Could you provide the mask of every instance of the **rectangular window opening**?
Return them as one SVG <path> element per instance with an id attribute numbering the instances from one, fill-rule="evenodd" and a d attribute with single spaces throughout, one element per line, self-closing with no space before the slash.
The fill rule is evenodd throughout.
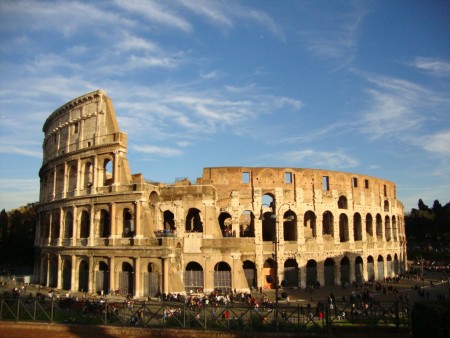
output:
<path id="1" fill-rule="evenodd" d="M 352 186 L 355 188 L 359 187 L 358 186 L 358 179 L 355 177 L 353 177 L 352 180 Z"/>
<path id="2" fill-rule="evenodd" d="M 323 190 L 328 191 L 330 190 L 329 183 L 329 176 L 323 176 Z"/>
<path id="3" fill-rule="evenodd" d="M 366 179 L 365 182 L 365 188 L 368 189 L 369 189 L 369 180 Z"/>
<path id="4" fill-rule="evenodd" d="M 386 198 L 387 194 L 387 187 L 388 186 L 384 185 L 384 195 Z"/>
<path id="5" fill-rule="evenodd" d="M 250 183 L 250 173 L 248 172 L 243 172 L 242 175 L 242 183 Z"/>
<path id="6" fill-rule="evenodd" d="M 285 172 L 285 183 L 287 184 L 291 184 L 292 182 L 292 173 L 290 172 Z"/>

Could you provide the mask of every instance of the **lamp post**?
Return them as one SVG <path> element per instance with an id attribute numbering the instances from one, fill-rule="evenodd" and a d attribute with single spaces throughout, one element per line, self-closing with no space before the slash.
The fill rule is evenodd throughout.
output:
<path id="1" fill-rule="evenodd" d="M 278 271 L 278 250 L 279 238 L 278 234 L 279 228 L 279 220 L 278 215 L 281 209 L 284 205 L 288 205 L 290 210 L 290 203 L 284 203 L 279 206 L 277 214 L 273 208 L 270 218 L 275 224 L 275 240 L 273 241 L 274 245 L 274 250 L 275 272 L 275 315 L 276 327 L 277 331 L 279 330 L 278 305 L 279 307 L 278 296 L 279 292 Z M 285 219 L 290 221 L 296 218 L 292 215 L 288 215 Z M 261 214 L 260 219 L 264 221 L 264 216 L 262 212 L 262 206 L 261 209 Z M 272 208 L 266 204 L 262 204 L 267 206 Z"/>

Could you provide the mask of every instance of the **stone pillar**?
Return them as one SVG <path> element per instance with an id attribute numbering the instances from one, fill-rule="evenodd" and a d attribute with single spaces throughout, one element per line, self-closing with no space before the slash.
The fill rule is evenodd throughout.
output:
<path id="1" fill-rule="evenodd" d="M 62 289 L 62 264 L 61 255 L 58 254 L 57 257 L 57 289 Z"/>
<path id="2" fill-rule="evenodd" d="M 324 266 L 323 262 L 321 263 L 317 263 L 317 279 L 321 286 L 323 287 L 325 285 L 324 270 Z"/>
<path id="3" fill-rule="evenodd" d="M 77 271 L 77 260 L 75 255 L 72 255 L 72 257 L 71 262 L 72 260 L 71 269 L 71 291 L 77 291 L 78 289 L 77 285 L 78 277 L 76 273 Z"/>
<path id="4" fill-rule="evenodd" d="M 354 248 L 354 216 L 352 215 L 350 216 L 348 216 L 348 232 L 350 247 L 351 249 Z"/>
<path id="5" fill-rule="evenodd" d="M 164 257 L 162 258 L 163 262 L 163 293 L 169 293 L 169 257 Z"/>
<path id="6" fill-rule="evenodd" d="M 213 280 L 208 274 L 209 268 L 209 266 L 208 261 L 212 258 L 209 256 L 203 256 L 204 260 L 204 264 L 203 269 L 204 267 L 204 287 L 203 285 L 204 292 L 205 294 L 210 292 L 214 290 L 213 286 L 211 287 Z"/>
<path id="7" fill-rule="evenodd" d="M 89 275 L 88 280 L 88 292 L 94 293 L 95 291 L 95 263 L 94 259 L 92 255 L 88 256 Z"/>
<path id="8" fill-rule="evenodd" d="M 135 296 L 137 296 L 139 297 L 143 295 L 141 283 L 142 278 L 141 273 L 141 260 L 139 256 L 134 259 L 134 261 L 135 283 Z"/>
<path id="9" fill-rule="evenodd" d="M 350 284 L 354 281 L 356 281 L 356 276 L 355 271 L 356 273 L 355 266 L 355 262 L 354 258 L 353 260 L 349 258 L 349 270 L 350 280 Z"/>
<path id="10" fill-rule="evenodd" d="M 80 190 L 82 189 L 82 185 L 84 180 L 81 159 L 77 159 L 77 168 L 76 173 L 77 171 L 76 186 L 74 196 L 79 196 L 80 194 Z"/>
<path id="11" fill-rule="evenodd" d="M 63 207 L 62 209 L 60 206 L 59 211 L 59 227 L 58 242 L 57 246 L 61 246 L 63 241 L 65 228 L 64 215 Z"/>
<path id="12" fill-rule="evenodd" d="M 317 243 L 322 244 L 323 244 L 323 215 L 321 214 L 317 215 L 316 216 L 316 220 L 315 218 L 316 226 L 316 239 Z"/>
<path id="13" fill-rule="evenodd" d="M 89 234 L 88 245 L 90 246 L 94 246 L 94 241 L 95 237 L 94 232 L 96 226 L 95 221 L 95 208 L 94 204 L 91 204 L 90 206 L 89 223 L 90 221 Z"/>
<path id="14" fill-rule="evenodd" d="M 76 241 L 78 230 L 78 222 L 77 207 L 75 206 L 73 206 L 72 211 L 72 233 L 71 244 L 72 246 L 76 245 Z"/>
<path id="15" fill-rule="evenodd" d="M 338 214 L 337 217 L 333 217 L 333 230 L 334 242 L 335 246 L 340 244 L 340 237 L 339 220 L 340 218 Z"/>
<path id="16" fill-rule="evenodd" d="M 110 218 L 111 233 L 110 237 L 112 238 L 116 238 L 117 236 L 117 232 L 116 209 L 116 205 L 115 203 L 111 203 L 109 204 Z"/>
<path id="17" fill-rule="evenodd" d="M 113 293 L 116 288 L 115 277 L 115 257 L 113 256 L 111 257 L 109 257 L 109 270 L 110 290 L 113 290 Z"/>
<path id="18" fill-rule="evenodd" d="M 334 264 L 336 264 L 335 267 L 335 284 L 337 285 L 341 285 L 341 269 L 340 262 L 336 263 Z"/>
<path id="19" fill-rule="evenodd" d="M 113 184 L 111 185 L 115 185 L 119 184 L 119 165 L 120 151 L 115 150 L 114 153 L 113 162 L 114 160 L 113 167 Z"/>
<path id="20" fill-rule="evenodd" d="M 141 219 L 141 201 L 139 200 L 140 201 L 135 201 L 135 237 L 138 238 L 142 238 Z"/>
<path id="21" fill-rule="evenodd" d="M 236 261 L 239 261 L 240 263 L 241 255 L 240 253 L 233 253 L 232 252 L 231 257 L 233 261 L 232 266 L 232 270 L 231 274 L 232 278 L 231 285 L 232 289 L 241 288 L 242 285 L 239 282 L 239 276 L 238 269 L 235 267 L 237 266 Z"/>

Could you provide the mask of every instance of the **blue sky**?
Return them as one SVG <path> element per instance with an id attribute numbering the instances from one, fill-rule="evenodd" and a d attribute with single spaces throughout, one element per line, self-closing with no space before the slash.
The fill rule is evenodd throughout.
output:
<path id="1" fill-rule="evenodd" d="M 97 89 L 104 89 L 113 101 L 121 130 L 128 134 L 128 159 L 133 173 L 143 173 L 147 180 L 171 183 L 177 178 L 187 177 L 193 181 L 202 175 L 202 168 L 213 166 L 254 166 L 318 168 L 365 174 L 393 181 L 397 184 L 397 194 L 408 212 L 421 197 L 430 206 L 436 198 L 443 204 L 450 200 L 450 1 L 268 1 L 206 1 L 198 0 L 140 1 L 136 0 L 96 1 L 31 1 L 1 0 L 0 5 L 0 208 L 8 210 L 38 200 L 39 183 L 38 172 L 42 163 L 42 125 L 52 112 L 67 101 Z"/>

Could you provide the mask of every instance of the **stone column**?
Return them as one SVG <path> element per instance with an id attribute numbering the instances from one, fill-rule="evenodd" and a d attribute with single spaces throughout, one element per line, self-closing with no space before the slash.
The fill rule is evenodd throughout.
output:
<path id="1" fill-rule="evenodd" d="M 88 280 L 88 292 L 94 293 L 95 291 L 95 263 L 94 259 L 92 255 L 88 256 L 89 275 Z"/>
<path id="2" fill-rule="evenodd" d="M 239 276 L 238 272 L 236 268 L 236 261 L 240 261 L 241 257 L 241 254 L 239 253 L 233 253 L 232 252 L 231 257 L 233 261 L 232 266 L 232 270 L 231 274 L 232 278 L 231 284 L 232 289 L 241 288 L 242 285 L 239 282 Z"/>
<path id="3" fill-rule="evenodd" d="M 164 257 L 162 258 L 163 262 L 163 293 L 169 293 L 169 257 Z"/>
<path id="4" fill-rule="evenodd" d="M 115 277 L 115 257 L 113 256 L 111 257 L 109 257 L 109 274 L 110 290 L 113 290 L 113 293 L 116 288 Z"/>
<path id="5" fill-rule="evenodd" d="M 72 246 L 76 245 L 76 241 L 78 230 L 78 222 L 77 207 L 75 206 L 73 206 L 72 211 L 72 233 L 71 244 Z"/>
<path id="6" fill-rule="evenodd" d="M 116 224 L 117 226 L 116 217 L 116 205 L 115 203 L 111 203 L 109 204 L 110 208 L 110 219 L 111 233 L 110 237 L 113 239 L 117 238 L 117 229 Z"/>
<path id="7" fill-rule="evenodd" d="M 94 232 L 96 224 L 95 223 L 95 208 L 94 204 L 90 204 L 90 208 L 89 221 L 90 222 L 89 233 L 88 245 L 90 246 L 94 246 L 94 241 L 95 237 Z"/>
<path id="8" fill-rule="evenodd" d="M 322 244 L 323 244 L 323 215 L 321 214 L 317 215 L 316 216 L 316 220 L 315 218 L 316 226 L 316 239 L 317 243 Z"/>
<path id="9" fill-rule="evenodd" d="M 58 254 L 57 257 L 57 287 L 58 289 L 62 289 L 62 264 L 61 255 Z"/>
<path id="10" fill-rule="evenodd" d="M 71 262 L 72 260 L 71 269 L 71 291 L 77 291 L 78 289 L 77 284 L 78 278 L 76 274 L 77 270 L 77 260 L 75 255 L 72 255 L 72 257 Z"/>
<path id="11" fill-rule="evenodd" d="M 143 295 L 141 283 L 142 278 L 141 273 L 141 260 L 139 256 L 137 256 L 134 260 L 135 281 L 135 296 L 137 296 L 139 297 Z"/>
<path id="12" fill-rule="evenodd" d="M 65 226 L 64 217 L 64 212 L 62 207 L 60 207 L 59 210 L 59 227 L 58 242 L 57 246 L 61 246 L 63 241 L 64 235 Z"/>
<path id="13" fill-rule="evenodd" d="M 82 189 L 82 185 L 84 180 L 82 166 L 81 159 L 77 159 L 77 171 L 76 186 L 74 194 L 74 196 L 79 196 L 80 194 L 80 190 Z"/>
<path id="14" fill-rule="evenodd" d="M 138 238 L 136 239 L 142 238 L 141 221 L 141 201 L 139 200 L 137 201 L 135 201 L 135 236 L 133 237 Z"/>

